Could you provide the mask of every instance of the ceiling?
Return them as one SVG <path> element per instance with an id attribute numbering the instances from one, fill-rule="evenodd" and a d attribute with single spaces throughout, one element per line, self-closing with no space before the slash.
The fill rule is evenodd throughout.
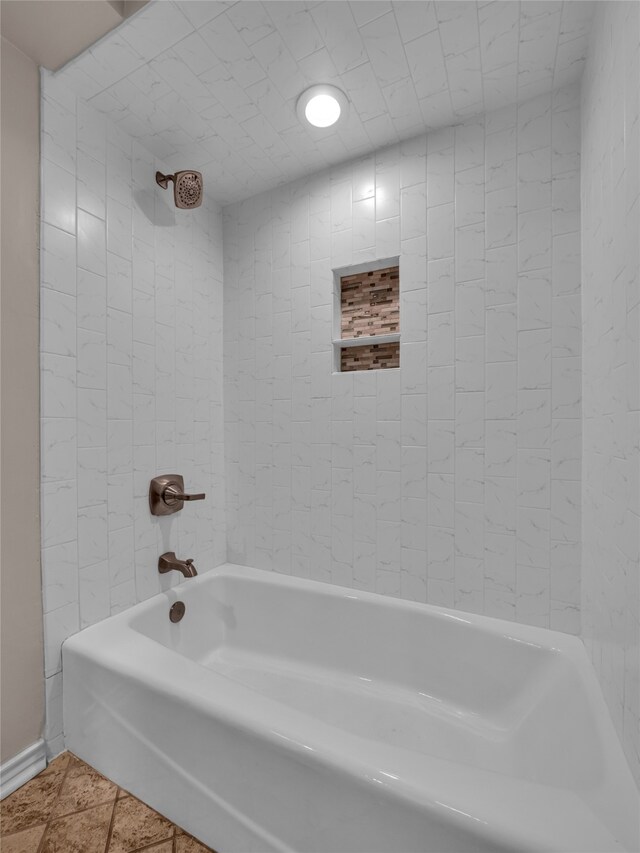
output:
<path id="1" fill-rule="evenodd" d="M 435 128 L 457 123 L 471 116 L 524 100 L 577 80 L 582 72 L 594 2 L 519 0 L 424 2 L 417 0 L 326 0 L 319 2 L 284 0 L 225 2 L 218 0 L 154 0 L 58 73 L 78 92 L 173 168 L 201 168 L 211 193 L 222 203 L 233 202 L 336 163 Z M 348 116 L 333 129 L 320 130 L 303 127 L 295 112 L 296 97 L 308 86 L 319 82 L 337 84 L 350 98 Z"/>

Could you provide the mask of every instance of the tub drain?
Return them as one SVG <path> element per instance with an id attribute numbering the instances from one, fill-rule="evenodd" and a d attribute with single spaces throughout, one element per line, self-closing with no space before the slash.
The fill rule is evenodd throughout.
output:
<path id="1" fill-rule="evenodd" d="M 183 617 L 186 609 L 185 604 L 181 601 L 177 601 L 171 606 L 169 616 L 171 622 L 176 623 L 180 621 Z"/>

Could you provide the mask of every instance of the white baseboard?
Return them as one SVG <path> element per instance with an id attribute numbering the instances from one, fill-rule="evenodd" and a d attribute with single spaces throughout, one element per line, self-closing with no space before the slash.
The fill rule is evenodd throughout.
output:
<path id="1" fill-rule="evenodd" d="M 46 750 L 44 740 L 40 739 L 12 758 L 0 765 L 0 801 L 46 768 Z"/>

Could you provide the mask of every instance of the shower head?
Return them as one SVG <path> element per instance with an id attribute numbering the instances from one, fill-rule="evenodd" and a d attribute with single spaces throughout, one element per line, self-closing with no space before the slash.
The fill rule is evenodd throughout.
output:
<path id="1" fill-rule="evenodd" d="M 183 209 L 194 208 L 200 206 L 202 202 L 203 181 L 201 172 L 192 170 L 178 171 L 172 175 L 165 175 L 160 172 L 156 172 L 156 183 L 166 190 L 169 181 L 173 181 L 174 185 L 174 200 L 176 207 Z"/>

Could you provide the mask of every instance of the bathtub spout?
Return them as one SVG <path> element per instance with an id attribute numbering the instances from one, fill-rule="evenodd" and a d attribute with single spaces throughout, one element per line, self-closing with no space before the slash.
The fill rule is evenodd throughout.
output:
<path id="1" fill-rule="evenodd" d="M 181 572 L 185 578 L 195 577 L 198 574 L 191 558 L 184 561 L 177 558 L 175 552 L 167 552 L 160 556 L 158 563 L 158 568 L 160 573 L 166 573 L 173 570 Z"/>

